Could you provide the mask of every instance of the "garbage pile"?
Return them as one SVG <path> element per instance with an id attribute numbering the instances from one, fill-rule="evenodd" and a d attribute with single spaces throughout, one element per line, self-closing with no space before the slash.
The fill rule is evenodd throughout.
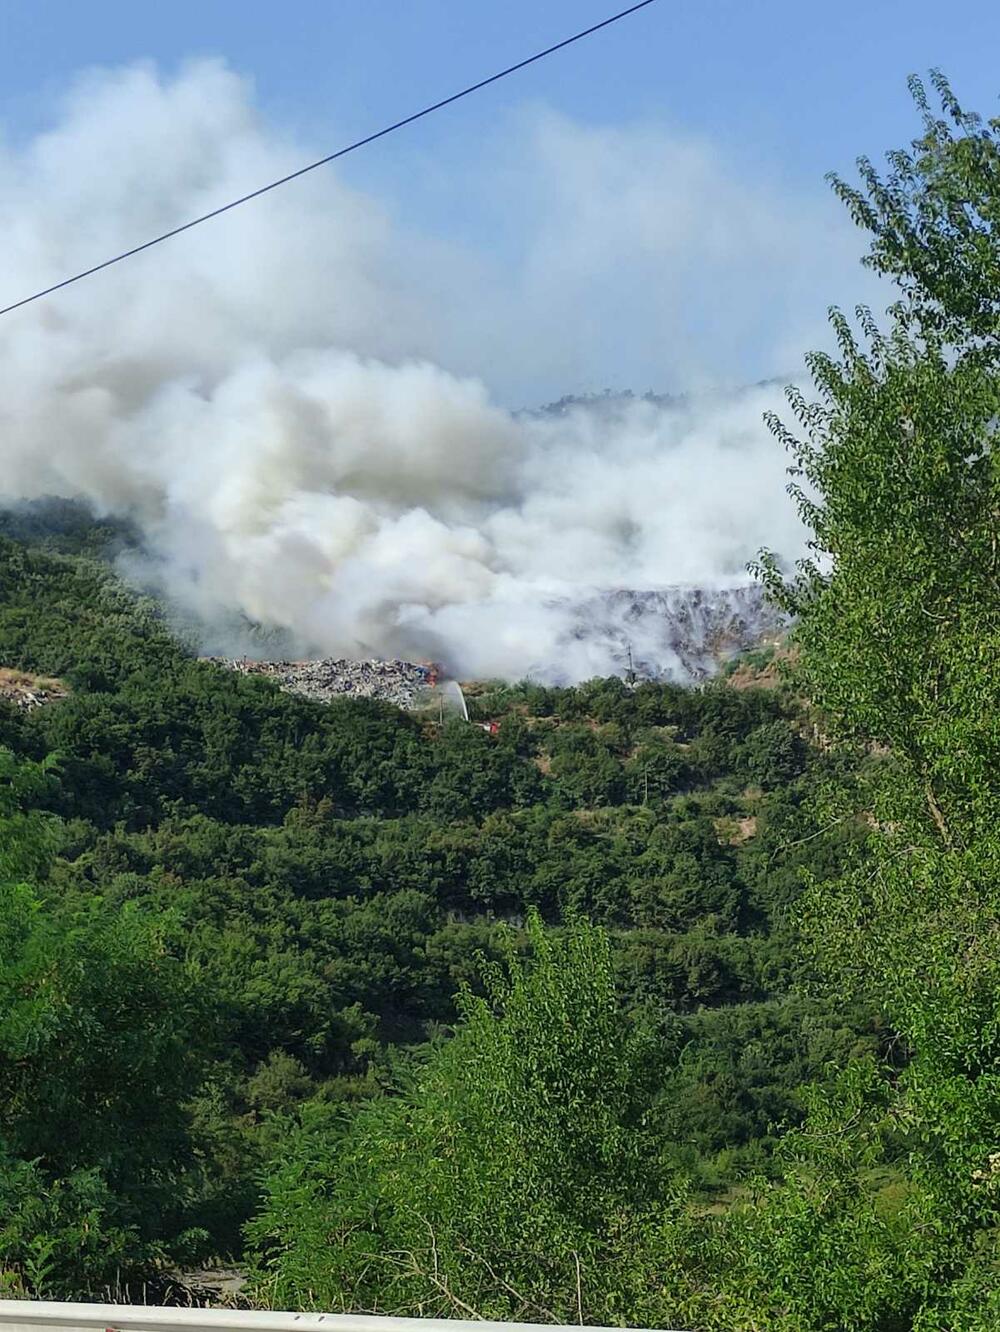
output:
<path id="1" fill-rule="evenodd" d="M 284 691 L 325 703 L 341 697 L 378 699 L 405 709 L 413 709 L 425 703 L 428 689 L 436 683 L 437 675 L 434 666 L 396 660 L 369 660 L 325 659 L 302 661 L 268 661 L 212 657 L 204 659 L 215 665 L 249 675 L 270 676 Z"/>
<path id="2" fill-rule="evenodd" d="M 68 689 L 58 680 L 35 676 L 28 673 L 8 668 L 0 668 L 0 700 L 26 711 L 34 709 L 56 701 L 67 696 Z"/>
<path id="3" fill-rule="evenodd" d="M 630 668 L 638 679 L 700 682 L 716 675 L 725 662 L 745 652 L 782 637 L 788 629 L 788 619 L 768 601 L 760 584 L 743 584 L 714 589 L 680 585 L 651 590 L 607 590 L 568 606 L 567 656 L 578 643 L 590 646 L 622 675 Z M 541 669 L 537 674 L 557 677 L 557 671 Z"/>

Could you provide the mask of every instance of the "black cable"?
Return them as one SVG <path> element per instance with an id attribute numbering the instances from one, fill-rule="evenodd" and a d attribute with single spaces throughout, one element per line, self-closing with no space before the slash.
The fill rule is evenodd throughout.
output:
<path id="1" fill-rule="evenodd" d="M 1 316 L 120 262 L 260 196 L 431 114 L 591 35 L 652 4 L 655 0 L 641 0 L 630 7 L 515 64 L 312 163 L 160 235 L 0 309 Z"/>

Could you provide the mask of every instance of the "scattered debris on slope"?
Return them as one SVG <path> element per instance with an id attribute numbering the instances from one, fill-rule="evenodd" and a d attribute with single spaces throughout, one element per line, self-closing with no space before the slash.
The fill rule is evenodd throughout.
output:
<path id="1" fill-rule="evenodd" d="M 369 660 L 325 659 L 305 661 L 267 661 L 213 657 L 204 659 L 212 664 L 244 674 L 268 676 L 284 691 L 325 703 L 341 697 L 378 699 L 405 709 L 413 709 L 427 704 L 429 691 L 437 682 L 437 672 L 433 666 L 396 660 Z"/>
<path id="2" fill-rule="evenodd" d="M 570 627 L 566 642 L 567 652 L 576 643 L 595 646 L 597 658 L 608 655 L 622 675 L 631 667 L 637 679 L 698 682 L 716 675 L 726 662 L 765 643 L 773 643 L 787 631 L 787 618 L 767 602 L 763 589 L 755 583 L 715 589 L 680 586 L 645 591 L 624 589 L 601 592 L 577 604 L 564 603 Z"/>
<path id="3" fill-rule="evenodd" d="M 203 1308 L 234 1308 L 241 1309 L 251 1307 L 245 1292 L 247 1277 L 245 1269 L 236 1267 L 206 1266 L 194 1269 L 169 1271 L 166 1276 L 170 1284 L 168 1299 L 163 1299 L 163 1303 L 182 1307 Z"/>
<path id="4" fill-rule="evenodd" d="M 764 640 L 759 648 L 755 648 L 726 664 L 722 673 L 727 683 L 737 689 L 763 688 L 769 689 L 778 687 L 783 681 L 782 667 L 796 661 L 796 650 L 785 641 L 776 636 L 769 640 Z"/>
<path id="5" fill-rule="evenodd" d="M 740 817 L 727 816 L 714 820 L 720 843 L 735 846 L 741 846 L 756 836 L 757 828 L 757 815 L 747 815 Z"/>
<path id="6" fill-rule="evenodd" d="M 15 669 L 0 667 L 0 700 L 4 701 L 24 710 L 32 710 L 66 697 L 69 691 L 61 681 L 51 678 L 38 676 Z"/>

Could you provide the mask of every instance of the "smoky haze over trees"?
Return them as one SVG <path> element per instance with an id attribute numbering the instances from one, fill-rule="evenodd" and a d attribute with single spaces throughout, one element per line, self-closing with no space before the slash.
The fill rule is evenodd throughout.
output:
<path id="1" fill-rule="evenodd" d="M 773 382 L 742 392 L 710 391 L 711 381 L 746 382 L 744 357 L 722 349 L 738 318 L 731 302 L 695 364 L 683 313 L 708 307 L 706 293 L 688 289 L 695 271 L 732 293 L 768 278 L 766 299 L 744 301 L 762 368 L 784 373 L 799 329 L 781 324 L 764 334 L 772 287 L 794 292 L 813 275 L 811 205 L 776 197 L 676 136 L 646 127 L 602 133 L 541 112 L 519 130 L 520 178 L 509 185 L 525 203 L 520 260 L 495 271 L 495 259 L 419 235 L 332 168 L 0 323 L 1 498 L 79 497 L 141 529 L 145 553 L 126 566 L 133 578 L 157 585 L 203 625 L 207 651 L 243 650 L 221 627 L 240 617 L 286 633 L 292 655 L 430 657 L 462 676 L 546 674 L 576 681 L 616 669 L 608 642 L 580 643 L 574 609 L 597 589 L 745 583 L 745 564 L 765 541 L 794 558 L 804 534 L 783 492 L 783 463 L 760 419 L 781 397 Z M 93 74 L 64 104 L 47 132 L 0 155 L 0 200 L 10 271 L 33 287 L 93 261 L 93 236 L 112 249 L 183 220 L 313 155 L 291 145 L 256 117 L 247 87 L 220 63 L 197 62 L 168 79 L 146 66 Z M 557 416 L 511 411 L 626 371 L 660 390 L 707 386 L 689 396 L 623 399 L 596 414 L 588 404 Z M 657 348 L 654 365 L 618 365 L 623 344 Z M 722 232 L 707 246 L 702 231 L 706 212 Z M 817 318 L 788 296 L 793 322 Z M 498 188 L 464 179 L 463 192 Z"/>

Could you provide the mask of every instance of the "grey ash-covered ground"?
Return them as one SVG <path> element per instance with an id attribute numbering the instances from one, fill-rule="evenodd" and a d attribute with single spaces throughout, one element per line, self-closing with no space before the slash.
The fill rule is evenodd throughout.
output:
<path id="1" fill-rule="evenodd" d="M 712 677 L 729 660 L 764 643 L 780 638 L 788 628 L 787 618 L 766 600 L 763 590 L 758 584 L 745 584 L 723 588 L 669 587 L 657 590 L 623 590 L 601 592 L 572 607 L 572 637 L 581 642 L 603 645 L 620 675 L 627 671 L 630 654 L 637 678 L 692 683 Z"/>

